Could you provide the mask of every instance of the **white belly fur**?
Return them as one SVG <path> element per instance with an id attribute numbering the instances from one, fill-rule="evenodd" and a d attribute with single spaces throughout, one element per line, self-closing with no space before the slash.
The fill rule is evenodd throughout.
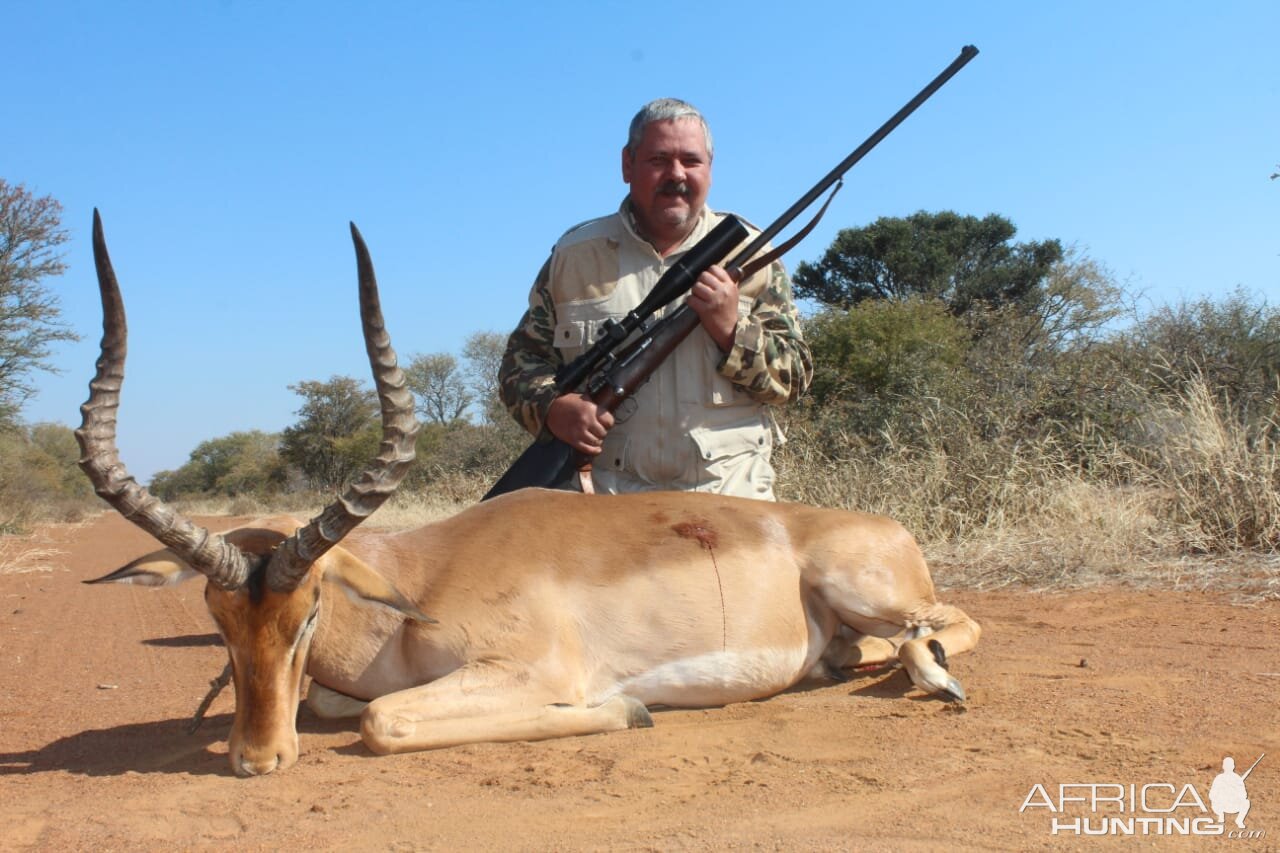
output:
<path id="1" fill-rule="evenodd" d="M 649 671 L 624 679 L 595 701 L 603 701 L 620 693 L 633 697 L 648 705 L 664 705 L 672 707 L 704 707 L 754 699 L 781 691 L 805 675 L 809 649 L 807 645 L 789 649 L 764 649 L 753 651 L 728 651 L 712 652 L 662 664 Z"/>

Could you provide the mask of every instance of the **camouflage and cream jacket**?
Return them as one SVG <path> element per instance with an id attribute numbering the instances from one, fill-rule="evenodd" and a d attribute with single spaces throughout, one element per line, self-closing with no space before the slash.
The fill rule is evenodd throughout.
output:
<path id="1" fill-rule="evenodd" d="M 732 351 L 723 354 L 702 327 L 698 327 L 628 403 L 614 415 L 617 420 L 594 464 L 593 479 L 597 492 L 614 492 L 659 489 L 699 490 L 772 500 L 773 470 L 768 460 L 775 440 L 782 439 L 767 405 L 792 401 L 806 389 L 812 376 L 812 357 L 802 337 L 788 279 L 781 262 L 775 262 L 739 284 L 739 315 Z M 535 436 L 542 431 L 547 410 L 556 394 L 552 378 L 558 367 L 586 350 L 607 318 L 619 319 L 638 304 L 668 268 L 725 217 L 704 209 L 693 232 L 679 249 L 664 259 L 637 233 L 627 200 L 618 213 L 574 227 L 559 240 L 531 289 L 528 310 L 509 340 L 499 375 L 501 396 L 516 420 Z"/>

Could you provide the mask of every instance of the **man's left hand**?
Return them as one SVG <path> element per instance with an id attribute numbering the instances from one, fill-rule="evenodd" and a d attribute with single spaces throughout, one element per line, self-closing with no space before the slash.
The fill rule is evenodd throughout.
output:
<path id="1" fill-rule="evenodd" d="M 735 328 L 738 320 L 738 285 L 720 265 L 713 265 L 702 273 L 689 292 L 688 304 L 699 317 L 702 324 L 722 352 L 729 352 L 733 345 Z"/>

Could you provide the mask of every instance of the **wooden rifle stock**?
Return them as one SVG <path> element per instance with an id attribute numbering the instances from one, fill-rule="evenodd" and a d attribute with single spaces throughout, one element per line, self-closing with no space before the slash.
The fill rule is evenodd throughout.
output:
<path id="1" fill-rule="evenodd" d="M 619 354 L 616 367 L 589 385 L 587 396 L 611 413 L 615 412 L 625 400 L 633 396 L 656 369 L 699 324 L 699 316 L 686 304 L 682 304 L 670 315 L 654 325 L 651 330 L 636 340 Z"/>

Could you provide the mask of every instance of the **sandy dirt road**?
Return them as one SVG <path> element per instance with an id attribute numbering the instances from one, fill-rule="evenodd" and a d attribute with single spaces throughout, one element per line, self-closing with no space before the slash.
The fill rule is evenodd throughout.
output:
<path id="1" fill-rule="evenodd" d="M 951 662 L 970 695 L 963 708 L 920 697 L 900 671 L 863 674 L 849 682 L 809 684 L 772 699 L 709 710 L 656 712 L 654 729 L 537 743 L 475 745 L 407 756 L 375 757 L 361 743 L 354 725 L 300 716 L 301 758 L 293 769 L 260 779 L 235 779 L 226 758 L 233 699 L 230 689 L 217 699 L 202 730 L 189 736 L 185 724 L 225 659 L 196 581 L 174 591 L 81 585 L 153 547 L 147 537 L 112 515 L 82 525 L 49 527 L 38 542 L 57 551 L 41 571 L 0 575 L 0 849 L 304 849 L 915 850 L 1280 849 L 1280 603 L 1240 606 L 1213 594 L 1111 589 L 1067 594 L 949 592 L 946 596 L 984 624 L 980 648 Z M 1051 832 L 1052 818 L 1204 818 L 1191 798 L 1204 799 L 1225 755 L 1244 768 L 1266 752 L 1247 784 L 1251 805 L 1246 838 L 1089 837 Z M 1100 794 L 1147 790 L 1149 811 L 1120 813 L 1115 802 L 1069 803 L 1060 814 L 1045 807 L 1070 784 L 1119 785 Z"/>

